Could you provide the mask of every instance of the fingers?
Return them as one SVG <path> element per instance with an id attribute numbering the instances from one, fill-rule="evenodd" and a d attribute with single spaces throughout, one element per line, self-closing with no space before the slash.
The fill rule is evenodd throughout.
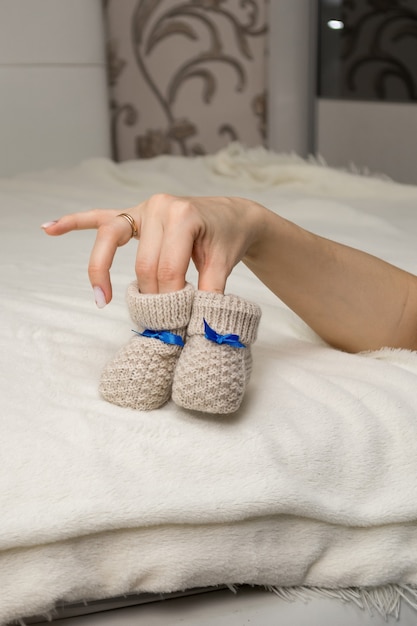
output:
<path id="1" fill-rule="evenodd" d="M 196 229 L 192 217 L 184 203 L 172 199 L 160 198 L 158 205 L 150 206 L 145 218 L 141 221 L 141 238 L 136 261 L 136 272 L 139 289 L 143 293 L 168 293 L 183 289 L 186 281 L 186 273 L 191 259 Z"/>
<path id="2" fill-rule="evenodd" d="M 123 219 L 116 219 L 121 210 L 96 209 L 96 210 L 66 215 L 55 221 L 46 223 L 41 226 L 49 236 L 58 236 L 76 230 L 97 229 L 97 236 L 90 257 L 88 272 L 97 306 L 102 309 L 112 298 L 112 290 L 110 278 L 110 270 L 117 248 L 130 240 L 132 235 L 131 226 Z"/>
<path id="3" fill-rule="evenodd" d="M 236 213 L 231 210 L 230 201 L 219 198 L 181 198 L 158 193 L 139 205 L 126 211 L 135 221 L 140 236 L 135 268 L 139 290 L 143 293 L 167 293 L 184 289 L 189 262 L 193 260 L 199 274 L 198 289 L 224 294 L 227 278 L 239 258 L 233 242 L 236 229 Z M 98 209 L 90 211 L 66 215 L 55 221 L 46 223 L 41 226 L 48 235 L 57 236 L 76 230 L 97 229 L 97 236 L 91 253 L 88 272 L 95 294 L 97 304 L 100 308 L 111 300 L 112 294 L 110 271 L 117 248 L 131 240 L 132 229 L 128 221 L 119 217 L 121 210 Z"/>
<path id="4" fill-rule="evenodd" d="M 99 229 L 97 233 L 96 240 L 91 253 L 88 269 L 88 273 L 91 285 L 92 285 L 97 306 L 102 309 L 112 299 L 112 290 L 110 278 L 110 269 L 118 246 L 117 241 L 109 230 L 105 231 Z"/>
<path id="5" fill-rule="evenodd" d="M 227 278 L 230 272 L 227 269 L 224 260 L 224 255 L 220 253 L 217 254 L 210 249 L 207 251 L 204 246 L 199 245 L 199 241 L 195 243 L 193 254 L 193 260 L 198 272 L 198 289 L 202 291 L 208 291 L 223 294 L 225 290 Z"/>
<path id="6" fill-rule="evenodd" d="M 193 262 L 198 272 L 198 289 L 201 291 L 206 291 L 224 294 L 227 279 L 233 267 L 233 264 L 229 267 L 227 259 L 227 254 L 220 244 L 215 245 L 212 240 L 208 242 L 205 240 L 196 239 L 192 255 Z M 229 251 L 233 242 L 229 239 L 224 244 Z"/>
<path id="7" fill-rule="evenodd" d="M 212 266 L 208 268 L 199 272 L 198 289 L 203 291 L 216 292 L 214 293 L 224 294 L 226 286 L 227 276 L 223 268 L 221 268 Z"/>
<path id="8" fill-rule="evenodd" d="M 41 227 L 49 236 L 58 236 L 75 230 L 96 229 L 114 219 L 120 212 L 119 210 L 101 209 L 97 209 L 89 211 L 75 213 L 63 216 L 57 220 L 44 223 Z"/>
<path id="9" fill-rule="evenodd" d="M 163 236 L 161 225 L 150 225 L 144 221 L 142 227 L 141 240 L 137 252 L 135 268 L 138 288 L 141 293 L 148 294 L 154 294 L 159 292 L 158 279 L 158 268 L 160 252 Z"/>
<path id="10" fill-rule="evenodd" d="M 98 228 L 95 242 L 90 257 L 88 272 L 89 278 L 94 290 L 97 305 L 101 308 L 111 300 L 112 294 L 112 290 L 110 278 L 110 270 L 117 248 L 129 242 L 132 237 L 131 227 L 123 218 L 118 218 L 119 212 L 116 212 L 111 219 L 101 224 Z"/>

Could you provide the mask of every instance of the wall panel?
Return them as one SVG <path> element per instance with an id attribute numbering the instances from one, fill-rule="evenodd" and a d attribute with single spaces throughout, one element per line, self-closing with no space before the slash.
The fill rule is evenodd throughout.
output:
<path id="1" fill-rule="evenodd" d="M 2 148 L 0 152 L 0 176 L 49 167 L 72 165 L 87 157 L 110 156 L 110 142 L 108 100 L 105 59 L 104 24 L 100 0 L 0 0 L 0 141 Z"/>

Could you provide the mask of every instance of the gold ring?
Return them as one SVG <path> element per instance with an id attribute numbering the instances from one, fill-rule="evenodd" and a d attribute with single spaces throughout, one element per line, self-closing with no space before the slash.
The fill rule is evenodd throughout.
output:
<path id="1" fill-rule="evenodd" d="M 131 215 L 126 213 L 122 213 L 117 216 L 117 217 L 121 217 L 125 219 L 129 224 L 131 228 L 132 232 L 131 238 L 138 236 L 138 229 L 137 225 L 135 221 Z"/>

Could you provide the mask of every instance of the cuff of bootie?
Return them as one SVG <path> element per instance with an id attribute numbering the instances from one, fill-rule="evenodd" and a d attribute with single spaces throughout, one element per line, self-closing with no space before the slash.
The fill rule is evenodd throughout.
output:
<path id="1" fill-rule="evenodd" d="M 169 330 L 182 328 L 187 326 L 190 318 L 195 289 L 192 285 L 187 283 L 184 289 L 174 292 L 163 294 L 141 294 L 138 290 L 137 283 L 133 282 L 128 286 L 126 298 L 130 315 L 133 322 L 139 326 L 153 330 Z"/>
<path id="2" fill-rule="evenodd" d="M 219 334 L 237 334 L 241 342 L 245 344 L 251 344 L 256 340 L 257 332 L 261 315 L 261 310 L 258 305 L 235 295 L 229 294 L 225 295 L 212 292 L 200 291 L 195 291 L 192 314 L 188 327 L 188 335 L 205 334 L 204 320 Z"/>

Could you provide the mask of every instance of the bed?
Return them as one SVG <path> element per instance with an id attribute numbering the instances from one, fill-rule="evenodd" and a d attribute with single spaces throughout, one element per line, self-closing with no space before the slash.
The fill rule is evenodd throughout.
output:
<path id="1" fill-rule="evenodd" d="M 257 341 L 253 348 L 254 368 L 242 408 L 230 417 L 185 411 L 170 402 L 157 411 L 140 412 L 106 403 L 97 392 L 102 366 L 132 336 L 124 291 L 133 277 L 134 242 L 119 250 L 112 271 L 114 299 L 103 311 L 96 308 L 85 270 L 94 235 L 86 231 L 51 240 L 40 230 L 40 224 L 65 213 L 100 207 L 125 209 L 159 191 L 178 194 L 249 196 L 310 230 L 377 255 L 416 273 L 417 188 L 374 177 L 340 171 L 297 157 L 232 144 L 215 155 L 190 158 L 171 156 L 117 164 L 105 158 L 87 160 L 75 167 L 44 170 L 0 179 L 1 347 L 0 524 L 0 624 L 51 618 L 58 603 L 92 602 L 112 598 L 175 593 L 198 589 L 228 588 L 227 594 L 243 585 L 264 589 L 276 620 L 286 599 L 301 604 L 308 598 L 328 596 L 335 607 L 349 601 L 362 608 L 349 623 L 363 623 L 368 608 L 383 620 L 393 615 L 402 624 L 415 624 L 417 604 L 417 355 L 410 351 L 389 349 L 354 355 L 332 350 L 240 264 L 229 279 L 227 290 L 259 303 L 263 313 Z M 190 266 L 188 280 L 196 285 L 196 271 Z"/>

